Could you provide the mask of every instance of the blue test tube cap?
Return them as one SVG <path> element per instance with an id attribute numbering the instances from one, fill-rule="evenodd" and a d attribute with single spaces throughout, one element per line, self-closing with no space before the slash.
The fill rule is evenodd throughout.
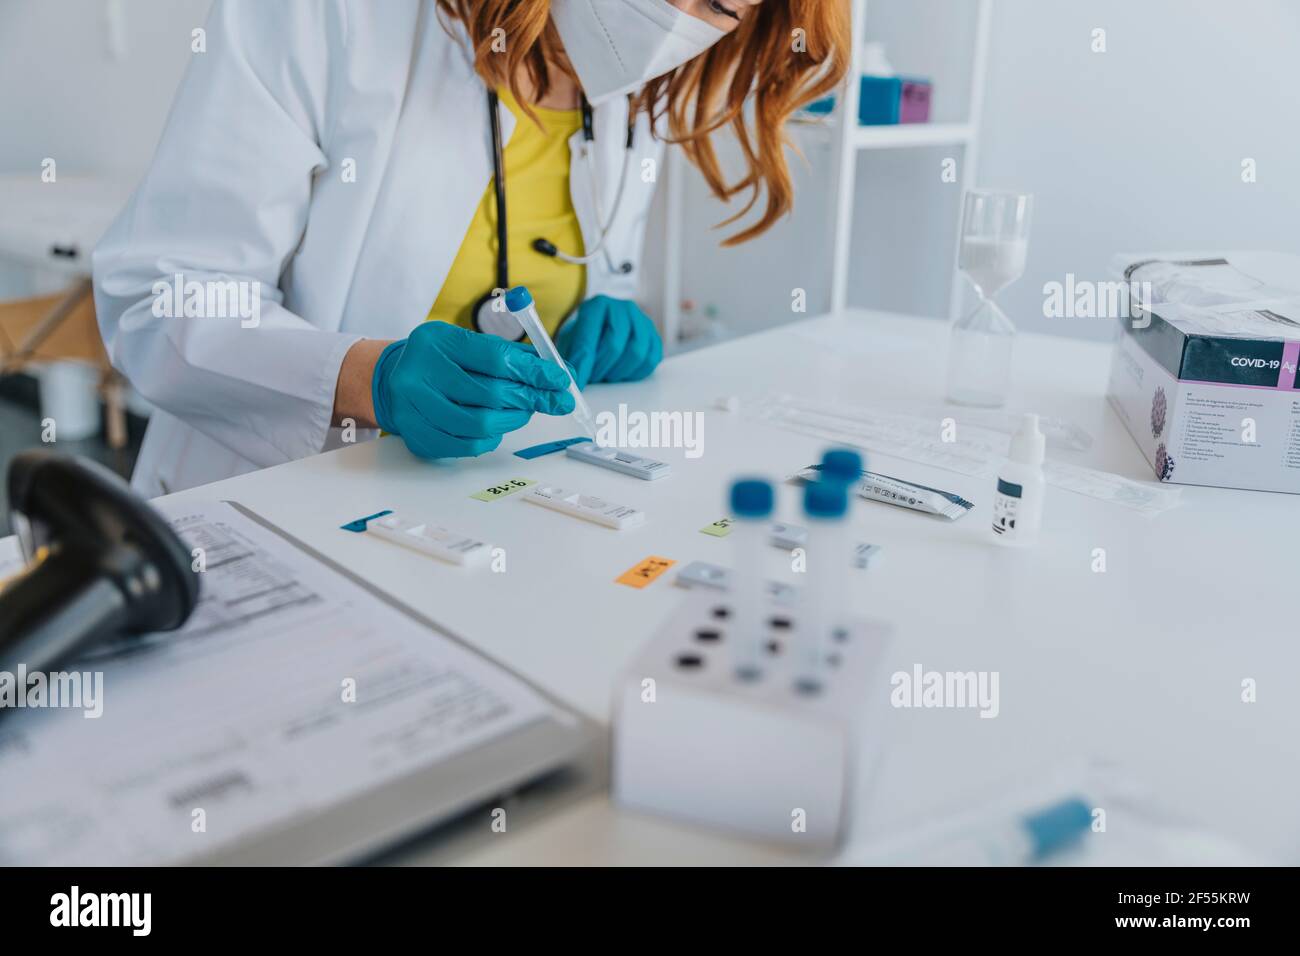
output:
<path id="1" fill-rule="evenodd" d="M 848 486 L 842 482 L 834 480 L 818 480 L 804 484 L 804 510 L 806 515 L 812 518 L 827 520 L 843 519 L 848 512 Z"/>
<path id="2" fill-rule="evenodd" d="M 730 510 L 737 519 L 761 519 L 771 515 L 774 508 L 774 491 L 770 482 L 760 479 L 741 479 L 732 484 L 730 494 Z"/>
<path id="3" fill-rule="evenodd" d="M 511 312 L 518 312 L 532 305 L 534 300 L 526 286 L 517 286 L 508 290 L 504 295 L 506 308 Z"/>
<path id="4" fill-rule="evenodd" d="M 1092 828 L 1092 811 L 1089 805 L 1077 797 L 1072 797 L 1038 811 L 1025 817 L 1022 822 L 1029 834 L 1033 845 L 1033 859 L 1040 860 L 1075 842 Z"/>
<path id="5" fill-rule="evenodd" d="M 852 483 L 858 480 L 863 471 L 863 458 L 858 452 L 848 449 L 830 449 L 823 455 L 820 471 L 822 476 L 828 479 Z"/>

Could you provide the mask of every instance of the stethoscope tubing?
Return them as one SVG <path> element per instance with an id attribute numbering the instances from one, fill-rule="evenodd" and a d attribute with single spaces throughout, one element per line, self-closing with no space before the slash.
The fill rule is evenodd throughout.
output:
<path id="1" fill-rule="evenodd" d="M 599 235 L 596 245 L 582 256 L 565 253 L 543 237 L 534 238 L 532 245 L 537 252 L 573 265 L 586 265 L 603 256 L 610 272 L 630 273 L 634 267 L 628 261 L 617 267 L 608 251 L 608 241 L 612 225 L 621 207 L 631 166 L 634 143 L 634 129 L 630 113 L 622 165 L 610 215 L 606 218 L 602 209 L 597 181 L 594 153 L 594 128 L 592 108 L 584 96 L 581 103 L 582 115 L 583 154 L 587 169 L 591 200 Z M 491 135 L 497 246 L 496 257 L 496 289 L 503 290 L 509 288 L 508 223 L 503 140 L 500 121 L 499 98 L 495 90 L 488 88 L 487 95 Z M 489 319 L 484 310 L 493 308 L 496 291 L 490 291 L 476 302 L 471 312 L 475 329 L 513 337 L 504 330 L 488 329 Z M 523 338 L 521 330 L 515 339 Z"/>

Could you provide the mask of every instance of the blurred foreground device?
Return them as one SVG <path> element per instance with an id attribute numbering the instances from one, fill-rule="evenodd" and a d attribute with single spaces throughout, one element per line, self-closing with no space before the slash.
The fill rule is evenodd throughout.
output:
<path id="1" fill-rule="evenodd" d="M 21 663 L 30 671 L 51 669 L 82 652 L 93 643 L 124 635 L 175 629 L 185 622 L 196 604 L 199 587 L 187 548 L 169 526 L 115 474 L 91 462 L 39 450 L 24 452 L 13 459 L 7 475 L 12 522 L 29 568 L 0 591 L 0 671 L 12 671 Z"/>

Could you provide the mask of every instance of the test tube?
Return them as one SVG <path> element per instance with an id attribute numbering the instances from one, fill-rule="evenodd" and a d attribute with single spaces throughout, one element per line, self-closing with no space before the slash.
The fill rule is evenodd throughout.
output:
<path id="1" fill-rule="evenodd" d="M 839 481 L 817 480 L 806 484 L 804 490 L 804 510 L 809 523 L 807 581 L 800 604 L 795 684 L 797 689 L 807 693 L 819 692 L 823 683 L 831 622 L 843 620 L 844 578 L 848 566 L 844 531 L 848 497 L 848 487 Z"/>
<path id="2" fill-rule="evenodd" d="M 860 454 L 854 450 L 838 448 L 829 450 L 823 454 L 820 470 L 823 479 L 838 481 L 846 485 L 852 485 L 857 482 L 864 472 L 864 463 Z"/>
<path id="3" fill-rule="evenodd" d="M 518 321 L 541 358 L 552 361 L 564 371 L 569 380 L 569 392 L 574 398 L 575 406 L 572 416 L 594 442 L 596 434 L 596 427 L 593 415 L 569 369 L 537 314 L 533 298 L 527 287 L 517 286 L 507 291 L 504 296 L 506 308 Z"/>
<path id="4" fill-rule="evenodd" d="M 838 482 L 846 487 L 846 521 L 855 495 L 854 488 L 864 472 L 865 465 L 862 456 L 853 449 L 831 449 L 824 453 L 820 470 L 823 480 Z M 837 636 L 847 633 L 849 606 L 846 592 L 841 592 L 838 603 L 833 605 L 836 611 L 832 619 L 826 622 L 830 631 Z M 852 567 L 854 556 L 854 547 L 846 533 L 840 539 L 841 560 Z M 843 575 L 839 579 L 840 586 L 845 585 L 846 579 Z"/>
<path id="5" fill-rule="evenodd" d="M 1006 866 L 1035 864 L 1077 845 L 1091 831 L 1093 801 L 1071 794 L 1029 811 L 1010 814 L 1000 807 L 968 814 L 846 854 L 842 862 L 851 865 L 972 866 Z"/>
<path id="6" fill-rule="evenodd" d="M 734 481 L 730 494 L 730 511 L 734 520 L 731 532 L 733 559 L 733 571 L 730 592 L 730 607 L 734 624 L 730 631 L 736 637 L 732 643 L 736 672 L 742 680 L 754 680 L 761 676 L 766 640 L 764 621 L 767 606 L 762 561 L 765 552 L 767 531 L 774 504 L 773 485 L 759 478 Z"/>

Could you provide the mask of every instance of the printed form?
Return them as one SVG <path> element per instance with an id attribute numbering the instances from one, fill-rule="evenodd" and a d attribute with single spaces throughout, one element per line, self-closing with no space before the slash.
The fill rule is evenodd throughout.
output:
<path id="1" fill-rule="evenodd" d="M 159 508 L 192 549 L 202 549 L 201 600 L 190 621 L 179 631 L 117 641 L 63 667 L 63 671 L 103 672 L 103 716 L 88 719 L 77 709 L 27 709 L 0 716 L 0 864 L 133 864 L 182 862 L 311 810 L 342 801 L 552 714 L 552 707 L 529 686 L 455 641 L 421 624 L 226 503 L 184 503 Z"/>

